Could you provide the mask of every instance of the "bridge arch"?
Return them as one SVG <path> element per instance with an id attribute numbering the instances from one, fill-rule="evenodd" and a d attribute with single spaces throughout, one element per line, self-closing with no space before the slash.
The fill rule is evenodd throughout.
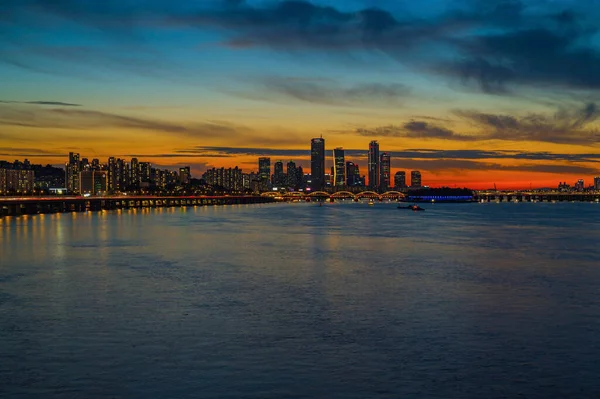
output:
<path id="1" fill-rule="evenodd" d="M 386 198 L 400 198 L 400 197 L 404 198 L 405 196 L 406 195 L 398 191 L 389 191 L 382 194 L 381 197 Z"/>
<path id="2" fill-rule="evenodd" d="M 315 191 L 317 192 L 313 192 L 307 195 L 310 197 L 330 197 L 331 195 L 332 194 L 322 191 Z"/>
<path id="3" fill-rule="evenodd" d="M 354 197 L 356 198 L 380 198 L 380 194 L 377 193 L 373 191 L 362 191 L 364 192 L 359 193 Z"/>
<path id="4" fill-rule="evenodd" d="M 331 195 L 331 197 L 336 198 L 354 198 L 355 196 L 355 194 L 351 192 L 347 191 L 339 191 Z"/>

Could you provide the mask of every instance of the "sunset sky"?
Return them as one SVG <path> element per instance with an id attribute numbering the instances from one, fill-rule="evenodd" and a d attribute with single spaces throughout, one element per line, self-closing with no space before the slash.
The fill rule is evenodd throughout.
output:
<path id="1" fill-rule="evenodd" d="M 0 12 L 0 160 L 28 159 L 37 163 L 63 164 L 69 151 L 105 161 L 108 156 L 133 157 L 167 167 L 190 165 L 197 177 L 209 166 L 240 166 L 245 171 L 257 170 L 257 157 L 297 161 L 308 171 L 310 138 L 324 136 L 329 160 L 333 147 L 345 147 L 347 160 L 358 162 L 364 175 L 369 140 L 378 140 L 382 151 L 392 152 L 392 171 L 420 169 L 424 184 L 509 188 L 551 186 L 584 178 L 587 186 L 599 171 L 600 3 L 594 0 L 531 0 L 527 1 L 473 0 L 324 0 L 302 1 L 251 0 L 3 0 Z"/>

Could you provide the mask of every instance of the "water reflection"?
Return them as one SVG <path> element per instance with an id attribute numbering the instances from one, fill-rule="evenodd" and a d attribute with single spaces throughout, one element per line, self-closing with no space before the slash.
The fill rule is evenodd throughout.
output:
<path id="1" fill-rule="evenodd" d="M 599 224 L 600 207 L 584 204 L 488 204 L 460 206 L 430 206 L 425 213 L 399 212 L 394 204 L 338 203 L 319 207 L 309 204 L 144 209 L 0 219 L 0 326 L 0 359 L 0 383 L 10 397 L 41 391 L 45 397 L 198 397 L 290 397 L 365 398 L 388 397 L 505 398 L 589 397 L 599 392 L 597 359 L 600 353 L 596 332 L 600 327 L 597 288 L 600 284 Z"/>

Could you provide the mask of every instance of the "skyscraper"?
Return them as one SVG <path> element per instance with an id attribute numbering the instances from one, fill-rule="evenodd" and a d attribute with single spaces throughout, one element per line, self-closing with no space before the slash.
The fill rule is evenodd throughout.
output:
<path id="1" fill-rule="evenodd" d="M 269 182 L 271 177 L 270 158 L 268 157 L 261 157 L 258 161 L 259 188 L 262 191 L 267 191 L 269 188 Z"/>
<path id="2" fill-rule="evenodd" d="M 411 171 L 411 188 L 421 188 L 422 186 L 421 175 L 420 171 Z"/>
<path id="3" fill-rule="evenodd" d="M 343 148 L 339 147 L 333 150 L 334 174 L 334 184 L 335 188 L 343 188 L 346 184 L 345 161 L 345 154 Z"/>
<path id="4" fill-rule="evenodd" d="M 80 154 L 71 152 L 69 154 L 69 161 L 65 166 L 65 170 L 66 186 L 67 190 L 72 193 L 79 192 L 80 184 L 80 173 L 81 169 Z"/>
<path id="5" fill-rule="evenodd" d="M 390 188 L 391 182 L 391 158 L 389 153 L 385 152 L 381 154 L 380 161 L 380 190 L 385 191 Z"/>
<path id="6" fill-rule="evenodd" d="M 378 142 L 374 140 L 370 142 L 369 146 L 368 163 L 368 179 L 369 189 L 373 190 L 377 190 L 379 188 L 380 170 L 380 163 L 379 146 Z"/>
<path id="7" fill-rule="evenodd" d="M 594 176 L 594 189 L 596 190 L 600 190 L 600 176 L 596 176 L 595 178 Z"/>
<path id="8" fill-rule="evenodd" d="M 400 190 L 406 188 L 406 172 L 404 171 L 398 171 L 394 176 L 394 187 L 396 190 Z"/>
<path id="9" fill-rule="evenodd" d="M 279 160 L 274 163 L 273 180 L 272 182 L 274 187 L 282 187 L 285 185 L 285 181 L 284 166 L 283 161 Z"/>
<path id="10" fill-rule="evenodd" d="M 320 138 L 313 138 L 311 141 L 311 188 L 314 190 L 323 190 L 325 183 L 325 141 L 322 137 Z"/>
<path id="11" fill-rule="evenodd" d="M 287 186 L 293 188 L 297 188 L 300 184 L 300 177 L 298 169 L 296 166 L 295 162 L 290 160 L 287 164 L 287 171 L 286 182 Z"/>

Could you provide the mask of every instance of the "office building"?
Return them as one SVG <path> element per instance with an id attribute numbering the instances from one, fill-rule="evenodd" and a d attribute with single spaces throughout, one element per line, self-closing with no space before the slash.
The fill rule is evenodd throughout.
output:
<path id="1" fill-rule="evenodd" d="M 584 181 L 583 179 L 579 179 L 575 184 L 574 189 L 579 192 L 584 191 L 585 186 L 584 185 Z"/>
<path id="2" fill-rule="evenodd" d="M 399 171 L 395 173 L 394 178 L 394 188 L 397 190 L 401 190 L 406 188 L 406 172 L 404 171 Z"/>
<path id="3" fill-rule="evenodd" d="M 389 153 L 383 152 L 380 157 L 380 183 L 379 188 L 380 186 L 381 191 L 385 191 L 389 189 L 391 185 L 391 158 Z"/>
<path id="4" fill-rule="evenodd" d="M 325 141 L 322 137 L 320 138 L 313 138 L 311 141 L 311 188 L 316 191 L 317 190 L 322 190 L 325 185 Z"/>
<path id="5" fill-rule="evenodd" d="M 301 167 L 299 170 L 294 161 L 289 161 L 287 164 L 286 185 L 291 188 L 297 188 L 300 186 L 301 178 L 300 171 L 301 173 Z"/>
<path id="6" fill-rule="evenodd" d="M 421 188 L 422 186 L 421 174 L 420 171 L 411 171 L 411 188 Z"/>
<path id="7" fill-rule="evenodd" d="M 272 183 L 274 187 L 283 187 L 285 184 L 285 177 L 283 161 L 279 160 L 274 163 L 274 166 Z"/>
<path id="8" fill-rule="evenodd" d="M 380 161 L 379 146 L 378 142 L 374 140 L 370 142 L 369 146 L 368 161 L 368 184 L 370 190 L 376 190 L 379 188 L 380 170 Z"/>
<path id="9" fill-rule="evenodd" d="M 260 191 L 267 191 L 270 189 L 269 184 L 271 177 L 271 169 L 270 165 L 271 161 L 269 157 L 261 157 L 258 161 L 259 188 Z"/>
<path id="10" fill-rule="evenodd" d="M 336 189 L 345 187 L 346 183 L 345 157 L 345 155 L 343 148 L 339 147 L 333 150 L 333 164 L 334 162 L 333 171 L 333 184 Z"/>

